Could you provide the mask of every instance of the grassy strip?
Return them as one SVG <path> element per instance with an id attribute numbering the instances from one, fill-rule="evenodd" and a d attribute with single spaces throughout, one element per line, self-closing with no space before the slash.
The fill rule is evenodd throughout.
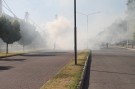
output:
<path id="1" fill-rule="evenodd" d="M 35 52 L 35 50 L 31 50 L 27 51 L 22 51 L 12 52 L 7 54 L 4 52 L 0 52 L 0 57 L 4 57 L 13 56 L 19 54 L 27 53 L 31 52 Z"/>
<path id="2" fill-rule="evenodd" d="M 0 53 L 0 57 L 4 57 L 11 56 L 18 54 L 22 53 L 21 52 L 17 52 L 15 53 L 7 53 L 9 54 L 4 53 Z"/>
<path id="3" fill-rule="evenodd" d="M 19 54 L 27 53 L 32 52 L 40 51 L 42 49 L 38 49 L 34 50 L 28 50 L 26 51 L 27 50 L 23 51 L 12 52 L 7 54 L 4 52 L 0 52 L 0 57 L 4 57 L 13 56 Z"/>
<path id="4" fill-rule="evenodd" d="M 89 52 L 87 51 L 85 51 L 81 53 L 78 55 L 78 61 L 77 59 L 78 65 L 76 65 L 74 64 L 74 60 L 73 60 L 62 69 L 55 77 L 50 80 L 44 85 L 39 89 L 76 89 L 79 83 L 83 69 L 84 65 L 88 55 L 89 55 Z"/>

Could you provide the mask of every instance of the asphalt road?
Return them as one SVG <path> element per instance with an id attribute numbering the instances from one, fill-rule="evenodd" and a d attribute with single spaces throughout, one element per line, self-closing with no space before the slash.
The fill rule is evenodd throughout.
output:
<path id="1" fill-rule="evenodd" d="M 73 53 L 71 52 L 34 52 L 36 53 L 31 53 L 18 56 L 11 57 L 2 59 L 0 59 L 0 89 L 39 89 L 45 82 L 51 78 L 66 64 L 73 58 Z"/>
<path id="2" fill-rule="evenodd" d="M 94 50 L 93 52 L 91 66 L 90 73 L 89 84 L 89 88 L 87 89 L 135 89 L 135 51 L 127 50 L 128 49 L 116 48 L 112 47 L 112 48 L 98 50 Z"/>

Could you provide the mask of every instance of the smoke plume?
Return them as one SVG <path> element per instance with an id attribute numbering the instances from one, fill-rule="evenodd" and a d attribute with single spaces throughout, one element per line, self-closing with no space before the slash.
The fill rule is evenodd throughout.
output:
<path id="1" fill-rule="evenodd" d="M 48 36 L 48 42 L 47 40 L 48 46 L 49 48 L 60 49 L 72 49 L 73 47 L 73 33 L 72 26 L 70 21 L 64 17 L 60 16 L 56 17 L 53 21 L 48 22 L 45 26 Z"/>
<path id="2" fill-rule="evenodd" d="M 98 45 L 99 48 L 102 44 L 110 43 L 108 44 L 114 44 L 118 43 L 122 41 L 133 40 L 135 39 L 134 37 L 135 29 L 135 0 L 128 0 L 127 7 L 127 11 L 125 12 L 126 16 L 124 19 L 118 18 L 120 19 L 118 19 L 109 26 L 103 31 L 102 31 L 95 37 L 96 41 L 96 43 L 94 39 L 95 44 L 93 45 Z"/>

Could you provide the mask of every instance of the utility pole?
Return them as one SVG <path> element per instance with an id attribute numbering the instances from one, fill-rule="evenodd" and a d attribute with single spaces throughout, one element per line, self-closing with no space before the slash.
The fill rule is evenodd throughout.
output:
<path id="1" fill-rule="evenodd" d="M 29 18 L 29 12 L 25 12 L 25 21 L 28 22 Z"/>
<path id="2" fill-rule="evenodd" d="M 2 0 L 0 0 L 0 15 L 2 15 Z"/>
<path id="3" fill-rule="evenodd" d="M 58 15 L 56 13 L 55 19 L 57 20 L 58 19 Z"/>
<path id="4" fill-rule="evenodd" d="M 89 21 L 88 23 L 89 15 L 85 15 L 87 16 L 87 51 L 89 47 L 88 35 L 88 31 L 89 27 L 88 28 Z"/>
<path id="5" fill-rule="evenodd" d="M 54 49 L 53 47 L 54 51 L 56 47 L 56 43 L 54 43 Z"/>
<path id="6" fill-rule="evenodd" d="M 75 65 L 77 65 L 77 32 L 76 19 L 76 0 L 74 0 L 74 48 L 75 60 Z"/>

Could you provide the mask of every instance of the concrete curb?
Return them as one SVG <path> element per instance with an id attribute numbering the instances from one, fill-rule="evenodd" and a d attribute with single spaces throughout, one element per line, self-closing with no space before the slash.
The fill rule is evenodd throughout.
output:
<path id="1" fill-rule="evenodd" d="M 89 63 L 91 59 L 91 51 L 89 55 L 88 55 L 86 60 L 85 63 L 81 77 L 81 79 L 77 88 L 78 89 L 83 89 L 86 76 L 87 72 L 87 70 L 89 67 Z"/>

